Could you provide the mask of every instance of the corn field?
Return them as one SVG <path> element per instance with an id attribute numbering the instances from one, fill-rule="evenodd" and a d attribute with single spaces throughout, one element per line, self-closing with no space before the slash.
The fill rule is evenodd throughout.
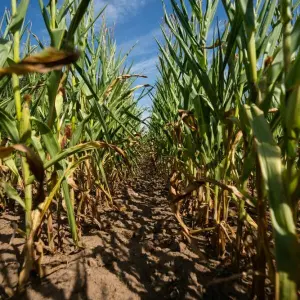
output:
<path id="1" fill-rule="evenodd" d="M 114 200 L 114 193 L 118 186 L 136 174 L 141 157 L 146 157 L 168 184 L 168 202 L 183 239 L 193 248 L 198 248 L 199 236 L 206 236 L 215 256 L 221 260 L 229 256 L 236 275 L 244 270 L 241 262 L 251 258 L 251 299 L 265 299 L 265 283 L 267 278 L 272 284 L 274 299 L 299 299 L 299 224 L 300 166 L 299 138 L 300 132 L 300 20 L 298 16 L 300 1 L 284 0 L 235 0 L 171 0 L 172 14 L 164 8 L 164 21 L 161 27 L 163 41 L 157 40 L 159 51 L 158 76 L 154 89 L 147 84 L 137 85 L 136 80 L 141 77 L 147 82 L 146 75 L 132 73 L 132 66 L 126 61 L 128 54 L 121 55 L 117 48 L 112 29 L 105 24 L 105 7 L 96 15 L 93 0 L 55 1 L 38 1 L 48 35 L 48 45 L 40 40 L 26 17 L 29 0 L 11 0 L 11 9 L 5 11 L 0 23 L 1 40 L 0 45 L 0 208 L 7 209 L 13 203 L 24 218 L 24 223 L 14 227 L 15 233 L 24 238 L 23 261 L 18 277 L 16 292 L 23 292 L 34 269 L 43 278 L 41 253 L 45 244 L 53 253 L 62 247 L 60 219 L 66 214 L 73 243 L 78 249 L 83 248 L 81 228 L 89 216 L 97 223 L 97 206 L 110 207 L 121 213 L 127 208 Z M 144 111 L 138 104 L 143 97 L 151 97 L 152 109 L 149 121 L 142 120 Z M 215 13 L 220 5 L 226 13 L 226 20 L 219 21 Z M 53 230 L 55 221 L 59 225 Z"/>

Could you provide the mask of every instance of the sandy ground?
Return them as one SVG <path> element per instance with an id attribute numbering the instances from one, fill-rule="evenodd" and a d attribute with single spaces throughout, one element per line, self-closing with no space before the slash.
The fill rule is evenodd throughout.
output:
<path id="1" fill-rule="evenodd" d="M 195 254 L 189 246 L 184 242 L 175 219 L 172 214 L 166 199 L 167 192 L 164 181 L 148 172 L 143 172 L 137 179 L 125 188 L 118 196 L 118 201 L 126 205 L 127 211 L 119 212 L 112 210 L 103 210 L 99 213 L 97 225 L 83 227 L 83 233 L 82 240 L 85 246 L 85 250 L 77 251 L 67 247 L 64 252 L 53 255 L 45 255 L 43 260 L 46 276 L 41 279 L 32 279 L 24 294 L 15 296 L 15 299 L 92 299 L 203 299 L 248 299 L 245 286 L 241 280 L 231 281 L 218 281 L 219 277 L 230 276 L 220 261 Z M 24 242 L 22 238 L 16 237 L 10 246 L 9 242 L 13 231 L 10 225 L 13 220 L 18 221 L 18 217 L 4 211 L 0 216 L 0 299 L 5 299 L 17 285 L 18 259 L 18 253 L 17 249 L 21 249 Z M 204 237 L 199 243 L 199 249 L 204 253 L 209 247 L 209 241 Z"/>

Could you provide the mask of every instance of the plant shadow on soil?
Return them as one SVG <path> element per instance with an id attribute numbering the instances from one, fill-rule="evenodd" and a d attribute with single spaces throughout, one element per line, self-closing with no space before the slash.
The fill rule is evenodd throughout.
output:
<path id="1" fill-rule="evenodd" d="M 33 279 L 23 295 L 19 295 L 16 299 L 160 299 L 251 299 L 246 295 L 250 288 L 248 283 L 239 279 L 227 281 L 216 281 L 221 277 L 227 277 L 233 274 L 227 267 L 210 254 L 209 241 L 204 237 L 199 243 L 199 248 L 205 250 L 206 259 L 200 259 L 182 239 L 179 234 L 179 228 L 166 200 L 166 189 L 163 180 L 146 171 L 119 193 L 119 201 L 126 203 L 127 211 L 119 212 L 112 210 L 100 211 L 97 219 L 99 223 L 97 228 L 94 224 L 85 224 L 82 229 L 82 240 L 85 245 L 85 250 L 64 254 L 46 255 L 43 262 L 47 270 L 45 278 L 41 280 Z M 2 233 L 2 227 L 0 233 L 2 247 L 0 251 L 0 283 L 2 287 L 2 295 L 4 295 L 4 287 L 15 287 L 17 280 L 17 260 L 14 247 L 8 245 L 11 235 Z M 5 220 L 5 216 L 0 216 L 1 226 L 9 224 L 10 219 Z M 14 244 L 19 245 L 23 239 L 15 239 Z"/>

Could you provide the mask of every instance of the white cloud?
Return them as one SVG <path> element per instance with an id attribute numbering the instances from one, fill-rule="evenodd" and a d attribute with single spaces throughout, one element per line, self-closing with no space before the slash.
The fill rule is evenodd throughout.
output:
<path id="1" fill-rule="evenodd" d="M 156 43 L 155 38 L 159 39 L 162 37 L 162 33 L 160 28 L 157 28 L 144 35 L 130 40 L 123 43 L 119 45 L 119 49 L 121 49 L 124 53 L 128 52 L 135 44 L 135 46 L 131 54 L 132 54 L 133 57 L 138 57 L 138 56 L 154 54 L 154 52 L 157 52 L 157 47 Z"/>
<path id="2" fill-rule="evenodd" d="M 118 24 L 123 23 L 125 22 L 128 17 L 136 14 L 140 8 L 141 8 L 147 4 L 147 2 L 152 1 L 150 0 L 115 0 L 95 0 L 95 7 L 96 11 L 100 11 L 106 4 L 107 6 L 105 12 L 106 20 L 109 22 L 117 22 Z"/>
<path id="3" fill-rule="evenodd" d="M 157 56 L 155 56 L 148 59 L 144 60 L 143 60 L 133 65 L 132 72 L 135 73 L 142 73 L 147 76 L 149 77 L 153 75 L 156 71 L 157 67 L 156 66 L 158 62 L 158 60 Z"/>

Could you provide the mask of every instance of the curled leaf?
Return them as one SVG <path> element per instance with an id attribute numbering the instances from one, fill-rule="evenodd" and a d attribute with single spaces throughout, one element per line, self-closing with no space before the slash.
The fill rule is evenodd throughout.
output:
<path id="1" fill-rule="evenodd" d="M 35 72 L 40 73 L 46 73 L 54 70 L 58 70 L 62 69 L 66 65 L 72 64 L 77 61 L 79 57 L 79 52 L 75 50 L 70 51 L 64 50 L 58 50 L 54 48 L 48 48 L 43 51 L 34 55 L 27 57 L 20 62 L 4 68 L 0 68 L 0 76 L 3 75 L 13 74 L 14 73 L 18 75 L 22 75 Z"/>
<path id="2" fill-rule="evenodd" d="M 0 182 L 0 186 L 2 187 L 9 198 L 15 200 L 17 202 L 25 209 L 25 204 L 23 200 L 21 198 L 18 193 L 15 189 L 10 183 L 6 182 Z"/>
<path id="3" fill-rule="evenodd" d="M 74 154 L 86 151 L 98 149 L 109 149 L 113 150 L 121 156 L 126 164 L 130 165 L 126 155 L 122 149 L 114 145 L 101 141 L 94 141 L 76 145 L 63 150 L 59 153 L 55 155 L 52 159 L 46 162 L 45 161 L 44 168 L 45 170 L 61 160 Z"/>
<path id="4" fill-rule="evenodd" d="M 7 147 L 0 147 L 0 158 L 4 158 L 10 156 L 12 152 L 16 150 L 22 152 L 26 154 L 26 159 L 30 169 L 39 183 L 39 191 L 37 197 L 37 203 L 43 202 L 44 198 L 43 184 L 44 178 L 44 170 L 43 163 L 40 157 L 30 148 L 23 144 L 17 144 Z"/>
<path id="5" fill-rule="evenodd" d="M 247 199 L 252 201 L 253 197 L 244 192 L 244 193 L 240 192 L 236 187 L 231 185 L 227 185 L 219 181 L 209 178 L 202 178 L 189 184 L 186 188 L 181 194 L 177 193 L 175 197 L 169 198 L 173 204 L 177 203 L 190 195 L 191 195 L 192 192 L 208 182 L 209 183 L 219 186 L 221 189 L 229 191 L 231 193 L 237 197 L 237 198 L 247 200 Z"/>

